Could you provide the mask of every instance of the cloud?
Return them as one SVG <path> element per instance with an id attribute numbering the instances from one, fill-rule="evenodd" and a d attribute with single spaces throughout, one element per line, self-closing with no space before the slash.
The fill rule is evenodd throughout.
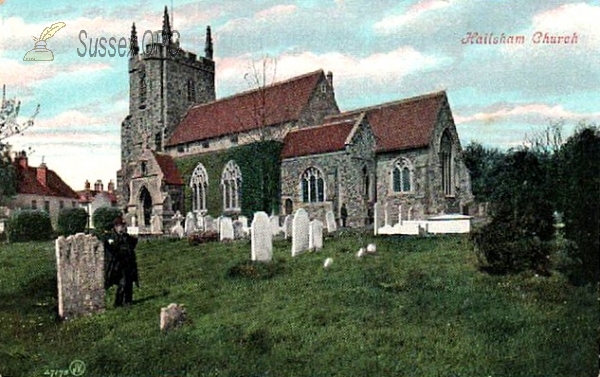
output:
<path id="1" fill-rule="evenodd" d="M 501 105 L 501 109 L 496 105 L 490 107 L 488 111 L 479 112 L 469 115 L 463 116 L 455 114 L 454 118 L 457 124 L 461 124 L 475 122 L 479 122 L 487 124 L 510 121 L 517 121 L 537 125 L 542 124 L 546 121 L 566 120 L 569 121 L 592 120 L 600 120 L 600 112 L 592 113 L 578 113 L 567 110 L 561 105 L 551 105 L 543 103 L 531 103 L 527 104 L 511 106 Z"/>
<path id="2" fill-rule="evenodd" d="M 298 7 L 294 5 L 277 5 L 258 12 L 253 17 L 260 20 L 265 20 L 276 17 L 280 17 L 292 14 L 297 11 Z"/>
<path id="3" fill-rule="evenodd" d="M 391 34 L 412 23 L 418 21 L 418 19 L 430 12 L 446 8 L 452 5 L 453 1 L 451 0 L 422 0 L 412 5 L 405 13 L 398 15 L 389 15 L 374 24 L 374 31 L 379 34 Z"/>

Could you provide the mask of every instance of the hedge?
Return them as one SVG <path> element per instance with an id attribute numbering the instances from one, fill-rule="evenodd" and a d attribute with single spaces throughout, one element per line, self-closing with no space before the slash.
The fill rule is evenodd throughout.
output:
<path id="1" fill-rule="evenodd" d="M 98 236 L 102 235 L 103 233 L 110 232 L 113 228 L 113 222 L 116 217 L 122 216 L 122 213 L 120 209 L 116 207 L 100 207 L 94 211 L 92 216 L 93 224 L 95 229 L 94 233 Z"/>
<path id="2" fill-rule="evenodd" d="M 184 209 L 186 213 L 192 210 L 192 192 L 189 184 L 193 171 L 199 163 L 203 164 L 208 176 L 207 210 L 209 214 L 215 217 L 223 214 L 223 199 L 221 187 L 221 174 L 226 164 L 232 159 L 239 166 L 242 176 L 242 189 L 241 202 L 242 214 L 250 218 L 256 211 L 278 212 L 279 206 L 280 178 L 280 155 L 282 147 L 282 143 L 275 141 L 264 141 L 236 147 L 221 151 L 199 155 L 179 158 L 175 160 L 179 171 L 185 183 L 184 188 Z"/>
<path id="3" fill-rule="evenodd" d="M 85 232 L 87 226 L 88 216 L 87 211 L 83 208 L 63 208 L 59 213 L 58 217 L 57 228 L 59 234 L 66 236 Z"/>
<path id="4" fill-rule="evenodd" d="M 50 239 L 53 235 L 53 231 L 50 218 L 47 212 L 39 210 L 21 210 L 13 213 L 10 217 L 7 223 L 7 235 L 9 242 L 45 241 Z"/>

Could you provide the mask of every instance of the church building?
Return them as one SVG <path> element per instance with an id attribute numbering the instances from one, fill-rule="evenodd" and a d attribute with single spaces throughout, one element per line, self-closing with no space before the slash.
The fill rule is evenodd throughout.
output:
<path id="1" fill-rule="evenodd" d="M 324 220 L 326 211 L 332 211 L 339 220 L 342 212 L 347 215 L 346 225 L 356 227 L 371 224 L 375 201 L 401 207 L 403 218 L 423 219 L 432 215 L 466 212 L 473 199 L 469 175 L 461 156 L 462 150 L 445 91 L 437 92 L 354 110 L 341 112 L 336 101 L 332 73 L 319 70 L 217 100 L 215 89 L 215 66 L 210 26 L 206 30 L 204 57 L 182 50 L 178 41 L 174 41 L 166 7 L 161 38 L 139 49 L 135 24 L 132 28 L 132 55 L 129 61 L 130 109 L 121 127 L 121 168 L 117 174 L 120 201 L 129 216 L 136 215 L 141 233 L 150 232 L 151 216 L 159 216 L 166 227 L 175 212 L 234 216 L 251 216 L 254 211 L 263 210 L 277 214 L 289 214 L 299 208 L 307 209 L 310 217 Z"/>

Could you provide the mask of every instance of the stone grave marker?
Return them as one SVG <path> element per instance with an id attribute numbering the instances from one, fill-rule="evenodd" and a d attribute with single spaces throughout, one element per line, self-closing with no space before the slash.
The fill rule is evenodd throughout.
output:
<path id="1" fill-rule="evenodd" d="M 323 223 L 319 220 L 314 220 L 309 223 L 309 250 L 319 250 L 323 248 Z"/>
<path id="2" fill-rule="evenodd" d="M 205 220 L 203 215 L 199 214 L 196 217 L 196 229 L 199 231 L 204 231 L 205 229 Z"/>
<path id="3" fill-rule="evenodd" d="M 102 243 L 94 236 L 80 233 L 66 238 L 62 236 L 55 241 L 55 248 L 57 268 L 58 298 L 58 308 L 59 316 L 63 319 L 68 319 L 79 316 L 102 312 L 105 308 L 104 267 L 104 249 Z"/>
<path id="4" fill-rule="evenodd" d="M 327 231 L 330 233 L 335 232 L 337 229 L 337 225 L 335 220 L 335 216 L 333 212 L 333 211 L 330 210 L 326 212 L 326 221 Z"/>
<path id="5" fill-rule="evenodd" d="M 274 236 L 278 235 L 281 229 L 280 230 L 279 221 L 279 217 L 274 215 L 273 215 L 269 217 L 270 225 L 270 226 L 273 237 Z"/>
<path id="6" fill-rule="evenodd" d="M 245 237 L 246 233 L 244 225 L 242 221 L 236 220 L 234 221 L 233 222 L 233 238 L 237 240 L 238 239 L 242 239 Z"/>
<path id="7" fill-rule="evenodd" d="M 162 220 L 160 216 L 156 214 L 153 214 L 151 218 L 151 222 L 150 226 L 151 230 L 150 230 L 152 234 L 162 234 L 163 232 L 162 224 Z"/>
<path id="8" fill-rule="evenodd" d="M 205 228 L 204 226 L 205 231 L 217 231 L 215 221 L 212 216 L 208 215 L 204 217 Z"/>
<path id="9" fill-rule="evenodd" d="M 220 228 L 219 232 L 220 236 L 220 241 L 227 240 L 233 240 L 234 238 L 234 232 L 232 220 L 230 217 L 222 217 L 220 221 Z"/>
<path id="10" fill-rule="evenodd" d="M 294 217 L 292 223 L 292 256 L 295 256 L 307 250 L 309 246 L 309 220 L 308 213 L 302 207 L 295 212 Z"/>
<path id="11" fill-rule="evenodd" d="M 285 239 L 290 239 L 292 235 L 292 226 L 293 216 L 291 215 L 287 215 L 285 218 L 284 223 L 284 227 Z"/>
<path id="12" fill-rule="evenodd" d="M 379 228 L 383 227 L 384 223 L 384 212 L 382 207 L 384 207 L 378 202 L 377 201 L 374 205 L 374 234 L 377 235 L 378 233 Z"/>
<path id="13" fill-rule="evenodd" d="M 176 328 L 182 326 L 185 321 L 186 317 L 186 312 L 182 305 L 172 303 L 166 307 L 161 308 L 160 317 L 160 331 L 168 331 Z"/>
<path id="14" fill-rule="evenodd" d="M 193 212 L 188 212 L 186 216 L 184 226 L 184 230 L 186 235 L 189 235 L 196 231 L 196 225 L 197 221 Z"/>
<path id="15" fill-rule="evenodd" d="M 254 214 L 254 217 L 251 226 L 251 260 L 256 261 L 263 261 L 267 262 L 272 260 L 272 232 L 268 215 L 264 212 L 261 211 Z"/>
<path id="16" fill-rule="evenodd" d="M 238 216 L 238 221 L 240 221 L 242 223 L 244 228 L 248 228 L 248 218 L 244 216 Z"/>

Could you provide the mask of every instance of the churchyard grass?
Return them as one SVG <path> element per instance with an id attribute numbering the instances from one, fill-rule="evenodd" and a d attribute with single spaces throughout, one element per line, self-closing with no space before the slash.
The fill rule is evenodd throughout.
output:
<path id="1" fill-rule="evenodd" d="M 289 241 L 274 241 L 273 256 L 277 271 L 271 278 L 231 277 L 228 270 L 251 258 L 249 241 L 214 243 L 191 246 L 184 240 L 141 241 L 138 248 L 141 288 L 135 289 L 133 307 L 113 309 L 114 288 L 108 291 L 106 312 L 61 323 L 57 322 L 56 273 L 53 242 L 0 245 L 0 376 L 44 376 L 66 371 L 73 360 L 82 360 L 86 366 L 85 376 L 512 376 L 597 376 L 599 306 L 597 288 L 574 288 L 558 272 L 547 278 L 528 273 L 495 277 L 478 271 L 468 239 L 462 236 L 425 238 L 349 236 L 326 239 L 322 251 L 291 257 Z M 159 309 L 173 302 L 185 305 L 188 320 L 181 328 L 163 334 L 159 330 Z M 357 259 L 356 250 L 372 242 L 377 244 L 377 254 Z M 325 271 L 323 261 L 330 256 L 335 262 Z"/>

